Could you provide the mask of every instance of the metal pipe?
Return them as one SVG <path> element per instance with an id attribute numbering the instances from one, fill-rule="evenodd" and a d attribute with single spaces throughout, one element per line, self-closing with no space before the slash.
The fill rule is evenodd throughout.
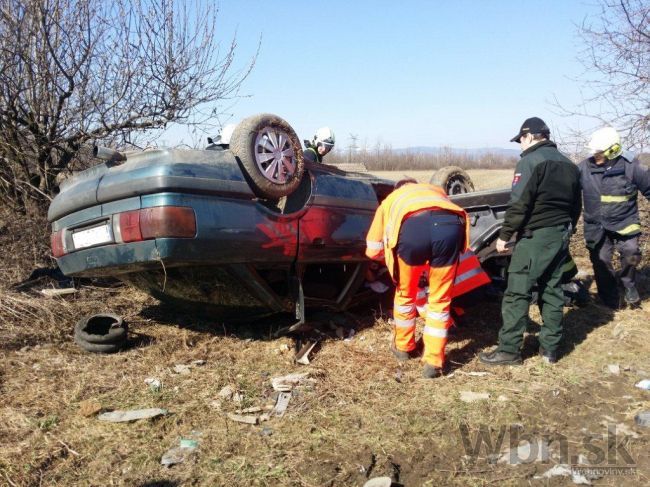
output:
<path id="1" fill-rule="evenodd" d="M 126 155 L 116 150 L 101 146 L 93 146 L 93 157 L 108 161 L 117 162 L 123 162 L 127 160 Z"/>

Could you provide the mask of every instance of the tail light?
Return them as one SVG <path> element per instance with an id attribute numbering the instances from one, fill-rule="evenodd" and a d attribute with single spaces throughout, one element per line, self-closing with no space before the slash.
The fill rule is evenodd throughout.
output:
<path id="1" fill-rule="evenodd" d="M 64 230 L 60 230 L 51 234 L 51 246 L 53 257 L 57 258 L 61 257 L 66 254 L 64 239 Z"/>
<path id="2" fill-rule="evenodd" d="M 196 234 L 196 219 L 193 209 L 187 207 L 161 206 L 126 212 L 119 214 L 119 233 L 124 243 L 156 238 L 193 238 Z"/>

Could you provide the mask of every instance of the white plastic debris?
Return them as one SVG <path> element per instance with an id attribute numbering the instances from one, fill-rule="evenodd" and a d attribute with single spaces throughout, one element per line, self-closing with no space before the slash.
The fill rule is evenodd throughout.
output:
<path id="1" fill-rule="evenodd" d="M 173 367 L 173 371 L 178 374 L 183 375 L 189 375 L 191 372 L 191 368 L 189 365 L 183 364 L 177 364 Z"/>
<path id="2" fill-rule="evenodd" d="M 47 288 L 40 291 L 43 295 L 47 297 L 51 297 L 62 296 L 76 293 L 78 289 L 72 288 L 65 288 L 59 289 Z"/>
<path id="3" fill-rule="evenodd" d="M 230 400 L 235 393 L 236 391 L 233 385 L 225 385 L 220 391 L 217 395 L 220 399 L 229 400 Z"/>
<path id="4" fill-rule="evenodd" d="M 150 408 L 146 409 L 132 410 L 124 411 L 118 410 L 101 414 L 98 417 L 99 420 L 111 422 L 128 422 L 143 419 L 147 419 L 168 414 L 167 409 L 155 408 Z"/>
<path id="5" fill-rule="evenodd" d="M 285 414 L 292 396 L 291 392 L 280 392 L 276 403 L 273 409 L 271 410 L 270 415 L 281 417 Z"/>
<path id="6" fill-rule="evenodd" d="M 255 415 L 242 415 L 238 414 L 228 413 L 227 417 L 233 421 L 242 423 L 255 425 L 259 423 L 259 418 Z"/>
<path id="7" fill-rule="evenodd" d="M 573 471 L 573 470 L 569 465 L 563 464 L 557 464 L 543 474 L 534 477 L 534 479 L 539 479 L 556 477 L 561 476 L 570 476 L 574 484 L 581 485 L 591 485 L 591 482 L 583 475 L 578 472 Z"/>
<path id="8" fill-rule="evenodd" d="M 490 394 L 486 392 L 480 392 L 480 393 L 469 391 L 460 391 L 460 400 L 464 402 L 474 402 L 482 400 L 486 400 L 490 398 Z"/>
<path id="9" fill-rule="evenodd" d="M 610 364 L 606 367 L 608 367 L 609 374 L 610 373 L 614 375 L 619 375 L 620 373 L 620 366 L 617 364 Z"/>
<path id="10" fill-rule="evenodd" d="M 392 481 L 390 477 L 378 477 L 371 479 L 366 482 L 363 487 L 389 487 L 392 485 Z"/>
<path id="11" fill-rule="evenodd" d="M 198 446 L 198 442 L 196 440 L 188 439 L 180 439 L 180 446 L 169 449 L 161 458 L 161 465 L 169 467 L 176 464 L 182 463 L 190 457 L 196 450 Z"/>
<path id="12" fill-rule="evenodd" d="M 315 382 L 314 379 L 309 378 L 309 372 L 305 372 L 303 373 L 297 373 L 289 374 L 284 376 L 272 378 L 271 383 L 274 390 L 282 392 L 289 392 L 296 386 L 301 385 L 307 383 L 311 383 Z"/>
<path id="13" fill-rule="evenodd" d="M 144 381 L 149 387 L 151 391 L 155 392 L 159 392 L 162 388 L 162 383 L 160 379 L 154 378 L 146 378 Z"/>
<path id="14" fill-rule="evenodd" d="M 646 390 L 650 390 L 650 379 L 643 379 L 635 385 L 638 388 Z"/>

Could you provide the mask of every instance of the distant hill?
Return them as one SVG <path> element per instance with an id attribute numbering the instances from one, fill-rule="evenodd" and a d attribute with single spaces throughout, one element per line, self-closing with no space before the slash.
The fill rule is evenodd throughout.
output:
<path id="1" fill-rule="evenodd" d="M 473 157 L 481 156 L 487 154 L 491 154 L 506 157 L 512 157 L 519 158 L 521 151 L 517 149 L 508 149 L 496 147 L 492 147 L 469 149 L 462 149 L 446 147 L 418 146 L 417 147 L 413 147 L 394 149 L 393 151 L 397 154 L 430 154 L 437 155 L 446 153 L 450 153 L 454 155 L 463 155 Z"/>

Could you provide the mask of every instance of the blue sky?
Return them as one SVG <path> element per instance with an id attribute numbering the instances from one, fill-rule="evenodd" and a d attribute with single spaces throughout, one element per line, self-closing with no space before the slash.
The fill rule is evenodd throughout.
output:
<path id="1" fill-rule="evenodd" d="M 350 133 L 358 136 L 361 145 L 390 144 L 393 148 L 446 145 L 462 148 L 493 147 L 518 148 L 509 141 L 527 116 L 541 116 L 559 138 L 570 128 L 591 129 L 592 123 L 560 117 L 550 103 L 555 96 L 568 106 L 579 103 L 581 85 L 572 79 L 580 76 L 583 70 L 577 59 L 582 48 L 577 26 L 589 15 L 597 13 L 593 1 L 577 0 L 512 1 L 508 0 L 355 1 L 221 0 L 217 21 L 218 35 L 224 46 L 237 35 L 236 67 L 243 68 L 254 56 L 261 38 L 261 46 L 255 67 L 242 86 L 240 99 L 222 105 L 222 122 L 233 122 L 258 112 L 276 113 L 292 124 L 301 139 L 310 137 L 318 126 L 328 125 L 337 133 L 337 147 L 348 146 Z M 174 131 L 165 134 L 168 143 L 180 136 Z"/>

